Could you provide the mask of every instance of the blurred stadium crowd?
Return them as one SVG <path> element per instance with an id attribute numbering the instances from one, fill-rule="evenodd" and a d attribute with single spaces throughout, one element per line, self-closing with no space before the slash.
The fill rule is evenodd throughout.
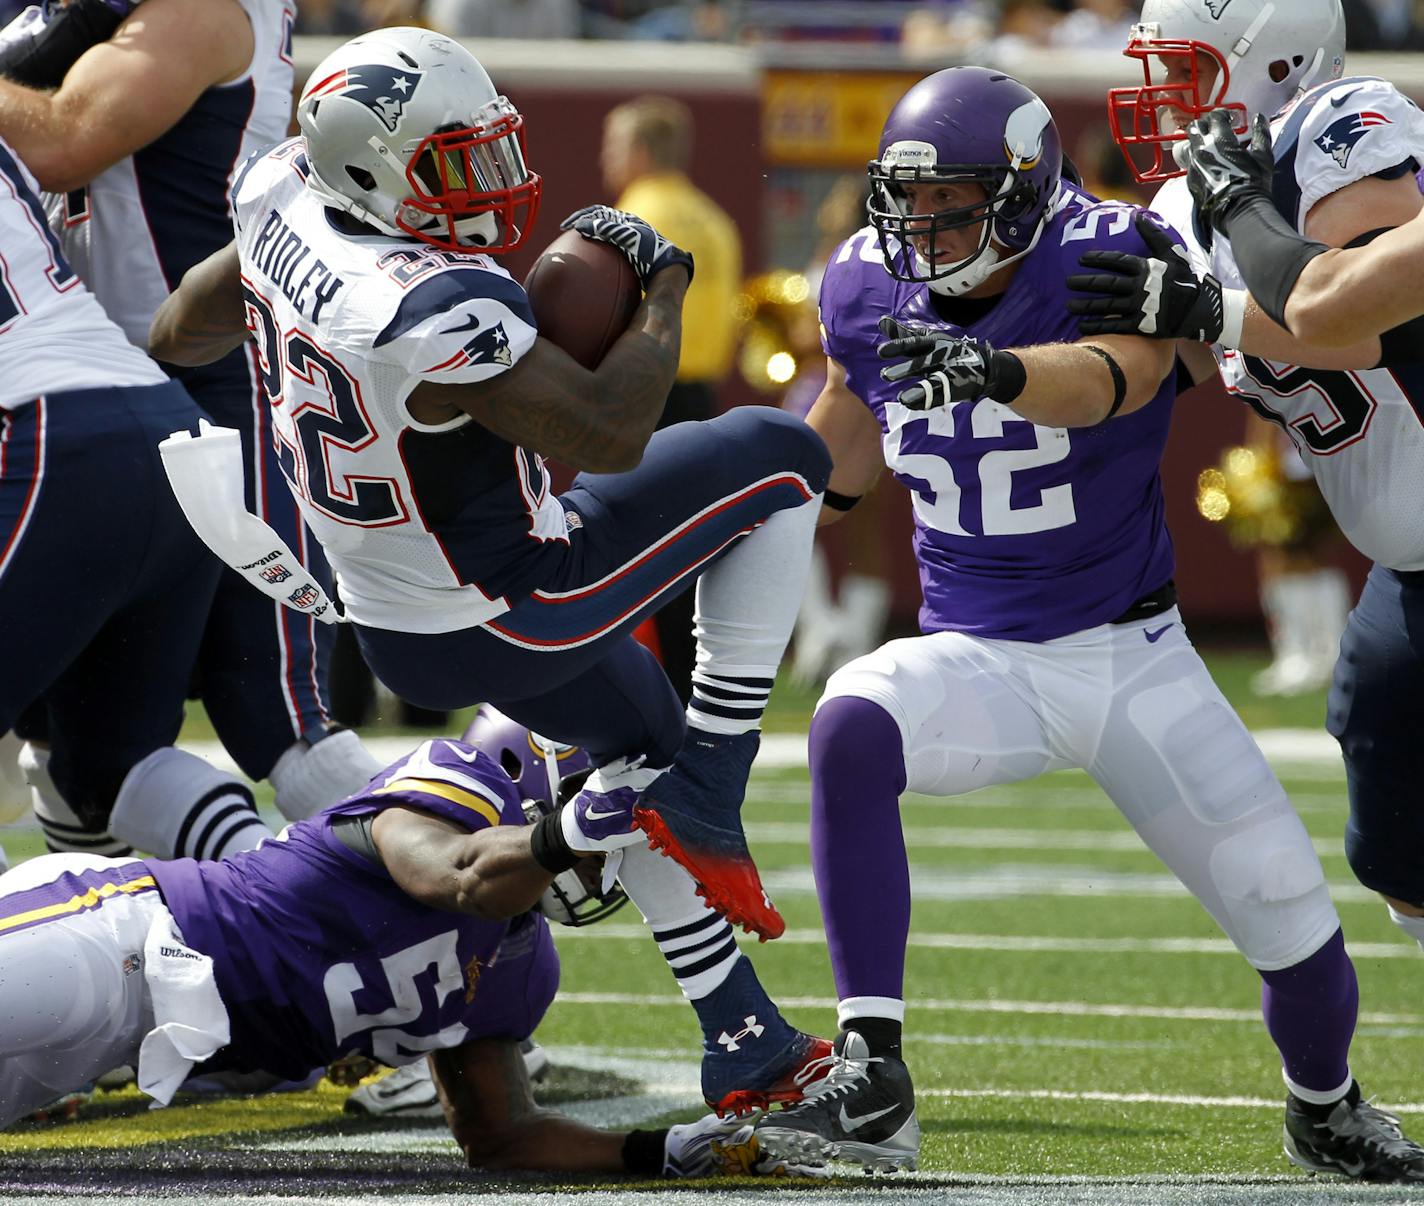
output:
<path id="1" fill-rule="evenodd" d="M 648 40 L 750 42 L 768 39 L 809 39 L 900 44 L 912 54 L 1008 52 L 1021 47 L 1116 49 L 1122 45 L 1137 8 L 1130 0 L 880 0 L 868 4 L 844 0 L 303 0 L 298 17 L 298 33 L 343 36 L 386 25 L 425 24 L 458 37 L 535 38 L 619 38 Z M 1350 47 L 1361 51 L 1417 48 L 1424 44 L 1424 3 L 1419 0 L 1344 0 Z M 6 7 L 23 8 L 22 0 L 6 0 Z"/>

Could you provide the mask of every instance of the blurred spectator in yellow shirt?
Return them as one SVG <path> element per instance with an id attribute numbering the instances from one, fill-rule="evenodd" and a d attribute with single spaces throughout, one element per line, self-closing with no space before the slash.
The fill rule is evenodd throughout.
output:
<path id="1" fill-rule="evenodd" d="M 644 218 L 674 243 L 693 253 L 696 273 L 684 301 L 682 345 L 678 373 L 659 426 L 712 417 L 717 408 L 717 387 L 730 373 L 738 335 L 735 302 L 741 286 L 742 256 L 739 232 L 729 215 L 690 181 L 686 173 L 692 158 L 693 116 L 685 105 L 669 97 L 644 95 L 613 108 L 605 119 L 600 163 L 606 189 L 617 197 L 616 206 Z M 693 592 L 689 591 L 663 608 L 655 618 L 658 652 L 674 686 L 685 701 L 690 695 L 695 646 L 692 635 Z"/>

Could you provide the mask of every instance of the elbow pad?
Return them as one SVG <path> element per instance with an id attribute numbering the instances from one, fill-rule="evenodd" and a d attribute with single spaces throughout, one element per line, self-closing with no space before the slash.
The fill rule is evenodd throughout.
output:
<path id="1" fill-rule="evenodd" d="M 139 0 L 72 0 L 66 7 L 59 8 L 46 4 L 43 10 L 30 10 L 17 20 L 29 19 L 28 25 L 0 48 L 0 76 L 31 88 L 48 89 L 58 87 L 70 67 L 88 48 L 108 40 Z"/>
<path id="2" fill-rule="evenodd" d="M 1264 312 L 1282 327 L 1286 327 L 1285 312 L 1287 302 L 1302 272 L 1313 259 L 1329 250 L 1325 245 L 1300 236 L 1280 214 L 1269 196 L 1252 196 L 1231 210 L 1225 217 L 1225 232 L 1230 239 L 1241 276 Z"/>

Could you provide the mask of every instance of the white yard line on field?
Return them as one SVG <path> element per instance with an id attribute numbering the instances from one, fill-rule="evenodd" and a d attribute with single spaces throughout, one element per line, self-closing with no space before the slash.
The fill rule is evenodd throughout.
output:
<path id="1" fill-rule="evenodd" d="M 1261 1014 L 1258 1008 L 1239 1008 L 1186 1006 L 1158 1006 L 1109 1003 L 1097 1004 L 1080 1001 L 1036 1001 L 989 999 L 911 998 L 907 1004 L 913 1011 L 1038 1015 L 1042 1016 L 1132 1018 L 1200 1022 L 1219 1022 L 1261 1024 Z M 671 1006 L 686 1007 L 686 1000 L 679 994 L 645 994 L 602 992 L 561 992 L 553 1005 L 616 1005 L 638 1007 Z M 1424 1015 L 1362 1011 L 1359 1017 L 1360 1024 L 1416 1026 L 1424 1023 Z M 784 1008 L 812 1008 L 835 1009 L 838 1003 L 835 998 L 824 996 L 782 996 L 777 1003 Z"/>

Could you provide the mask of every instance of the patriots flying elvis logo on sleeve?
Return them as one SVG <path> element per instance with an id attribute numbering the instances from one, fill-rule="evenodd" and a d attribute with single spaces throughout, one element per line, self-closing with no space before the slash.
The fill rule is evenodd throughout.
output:
<path id="1" fill-rule="evenodd" d="M 479 331 L 453 356 L 444 361 L 425 370 L 429 372 L 454 370 L 471 364 L 488 363 L 508 368 L 514 364 L 509 339 L 501 321 L 490 327 Z M 470 315 L 464 324 L 445 329 L 442 333 L 447 334 L 478 328 L 478 319 Z"/>
<path id="2" fill-rule="evenodd" d="M 1324 152 L 1332 157 L 1340 168 L 1344 170 L 1355 147 L 1372 129 L 1393 124 L 1388 118 L 1378 112 L 1363 111 L 1342 117 L 1333 122 L 1323 134 L 1313 141 Z"/>
<path id="3" fill-rule="evenodd" d="M 402 68 L 379 64 L 359 66 L 343 69 L 311 85 L 301 99 L 303 103 L 337 95 L 357 101 L 375 113 L 389 132 L 395 133 L 405 107 L 423 77 L 423 73 Z"/>

